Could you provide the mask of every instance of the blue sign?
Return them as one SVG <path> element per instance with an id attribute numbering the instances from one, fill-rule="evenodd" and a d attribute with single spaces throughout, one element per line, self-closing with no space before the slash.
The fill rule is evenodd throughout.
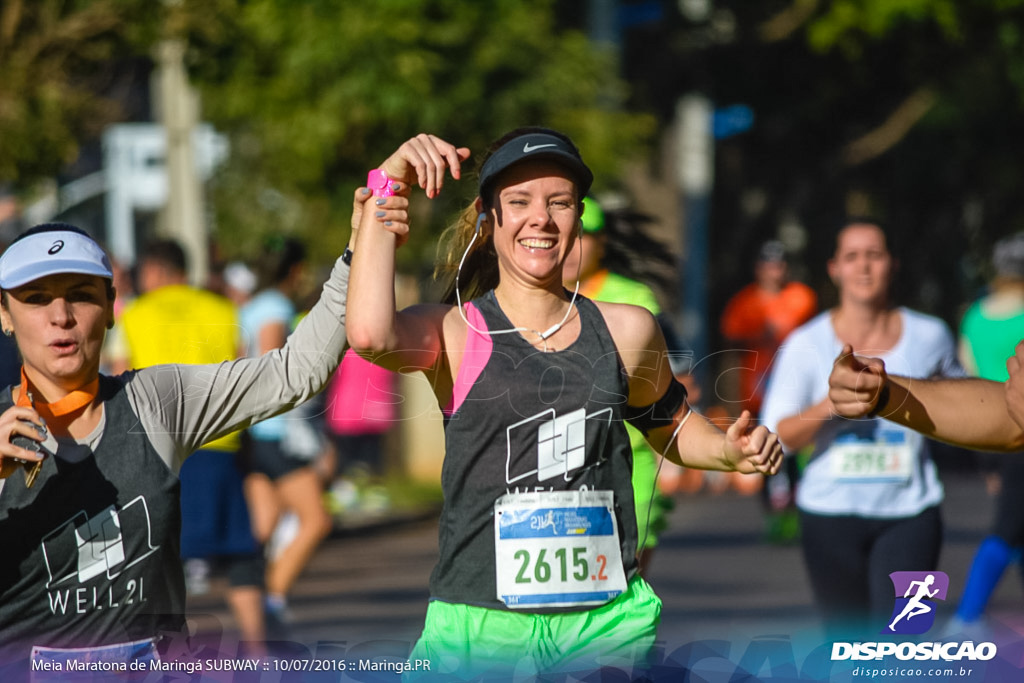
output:
<path id="1" fill-rule="evenodd" d="M 713 112 L 713 137 L 718 141 L 747 131 L 752 127 L 754 120 L 754 114 L 751 108 L 745 105 L 733 105 L 728 107 L 717 109 Z"/>

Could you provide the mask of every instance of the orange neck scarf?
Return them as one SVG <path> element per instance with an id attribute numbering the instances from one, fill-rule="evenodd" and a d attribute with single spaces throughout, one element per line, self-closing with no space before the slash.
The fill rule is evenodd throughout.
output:
<path id="1" fill-rule="evenodd" d="M 30 400 L 29 395 L 32 390 L 31 385 L 25 373 L 23 365 L 21 372 L 21 383 L 17 405 L 34 408 L 48 425 L 56 426 L 69 424 L 83 409 L 94 401 L 98 392 L 99 378 L 97 377 L 66 395 L 57 401 L 50 403 Z"/>

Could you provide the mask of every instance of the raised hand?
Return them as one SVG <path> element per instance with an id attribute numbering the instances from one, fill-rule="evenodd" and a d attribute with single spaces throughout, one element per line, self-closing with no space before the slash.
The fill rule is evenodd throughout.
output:
<path id="1" fill-rule="evenodd" d="M 421 133 L 402 144 L 380 167 L 390 178 L 410 186 L 417 185 L 425 190 L 427 197 L 433 198 L 439 195 L 447 169 L 455 180 L 461 178 L 461 162 L 469 158 L 470 150 L 464 147 L 459 148 L 433 135 Z"/>

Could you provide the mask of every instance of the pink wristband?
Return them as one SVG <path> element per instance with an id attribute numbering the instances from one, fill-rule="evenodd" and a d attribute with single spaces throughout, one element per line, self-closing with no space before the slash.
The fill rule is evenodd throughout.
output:
<path id="1" fill-rule="evenodd" d="M 384 197 L 393 196 L 395 191 L 391 188 L 392 180 L 384 172 L 379 169 L 374 169 L 369 172 L 367 179 L 367 185 L 371 190 L 374 196 Z"/>

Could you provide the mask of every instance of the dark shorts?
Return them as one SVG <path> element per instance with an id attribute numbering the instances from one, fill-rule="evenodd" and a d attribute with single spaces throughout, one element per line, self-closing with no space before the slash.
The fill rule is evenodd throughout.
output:
<path id="1" fill-rule="evenodd" d="M 232 587 L 248 587 L 253 586 L 263 589 L 265 585 L 266 561 L 261 553 L 253 553 L 249 554 L 221 556 L 210 559 L 210 573 L 225 576 Z"/>
<path id="2" fill-rule="evenodd" d="M 311 461 L 288 456 L 282 449 L 279 441 L 258 440 L 250 438 L 245 438 L 245 445 L 242 450 L 240 460 L 245 474 L 256 473 L 263 474 L 273 481 L 299 469 L 311 466 Z"/>
<path id="3" fill-rule="evenodd" d="M 183 558 L 208 558 L 224 556 L 259 554 L 260 548 L 252 533 L 250 519 L 242 484 L 242 476 L 236 465 L 235 452 L 201 449 L 187 458 L 179 473 L 181 484 L 181 512 L 182 518 L 181 553 Z"/>

